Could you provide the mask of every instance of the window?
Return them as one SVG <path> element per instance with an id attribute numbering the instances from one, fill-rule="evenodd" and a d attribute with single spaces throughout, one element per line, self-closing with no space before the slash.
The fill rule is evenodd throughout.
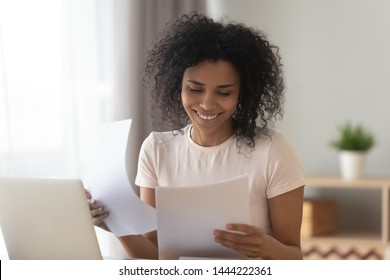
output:
<path id="1" fill-rule="evenodd" d="M 79 176 L 86 171 L 88 158 L 87 151 L 97 124 L 109 119 L 112 101 L 112 86 L 109 74 L 110 66 L 105 54 L 109 49 L 108 40 L 102 40 L 101 36 L 108 33 L 98 32 L 98 27 L 106 25 L 97 19 L 99 10 L 96 6 L 96 1 L 30 0 L 5 0 L 0 3 L 0 155 L 0 175 L 35 176 L 51 176 L 72 177 Z M 102 16 L 99 20 L 111 18 Z"/>

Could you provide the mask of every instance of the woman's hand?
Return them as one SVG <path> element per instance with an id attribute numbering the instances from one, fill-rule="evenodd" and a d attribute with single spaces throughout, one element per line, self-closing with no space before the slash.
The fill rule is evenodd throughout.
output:
<path id="1" fill-rule="evenodd" d="M 304 259 L 300 245 L 300 231 L 302 216 L 302 211 L 304 188 L 301 187 L 269 199 L 270 219 L 272 227 L 272 236 L 268 234 L 261 228 L 243 224 L 228 224 L 226 227 L 227 230 L 215 230 L 214 234 L 216 242 L 233 249 L 245 255 L 250 258 L 256 258 L 285 260 L 289 259 L 294 260 Z"/>
<path id="2" fill-rule="evenodd" d="M 104 206 L 98 204 L 96 200 L 92 198 L 92 197 L 91 193 L 87 190 L 85 190 L 87 201 L 90 209 L 93 222 L 94 225 L 99 227 L 107 231 L 111 231 L 109 229 L 104 222 L 104 220 L 108 217 L 109 213 L 105 211 Z"/>
<path id="3" fill-rule="evenodd" d="M 269 236 L 265 233 L 263 229 L 254 226 L 242 224 L 227 224 L 226 229 L 230 231 L 218 230 L 214 230 L 215 241 L 226 247 L 230 248 L 237 251 L 250 258 L 257 258 L 264 257 Z"/>

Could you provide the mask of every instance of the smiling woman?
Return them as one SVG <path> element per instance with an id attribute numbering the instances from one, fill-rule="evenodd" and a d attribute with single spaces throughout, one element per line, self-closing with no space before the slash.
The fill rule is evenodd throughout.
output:
<path id="1" fill-rule="evenodd" d="M 197 13 L 190 13 L 177 18 L 168 25 L 150 52 L 146 67 L 146 78 L 152 85 L 153 110 L 163 128 L 167 123 L 172 129 L 164 132 L 152 132 L 144 141 L 140 151 L 136 183 L 140 188 L 141 199 L 152 206 L 156 207 L 156 189 L 168 186 L 183 187 L 208 185 L 244 175 L 249 176 L 250 202 L 250 224 L 227 224 L 225 228 L 217 228 L 209 235 L 215 242 L 239 253 L 248 258 L 279 259 L 301 259 L 300 233 L 303 199 L 303 173 L 298 159 L 287 137 L 280 131 L 275 130 L 271 127 L 276 118 L 282 115 L 283 95 L 283 83 L 280 59 L 276 48 L 271 45 L 262 33 L 242 24 L 219 22 Z M 143 235 L 119 237 L 130 257 L 158 258 L 157 230 Z M 91 205 L 91 211 L 98 226 L 105 228 L 104 222 L 107 212 Z"/>
<path id="2" fill-rule="evenodd" d="M 191 138 L 197 143 L 203 146 L 215 146 L 220 144 L 227 140 L 234 132 L 232 117 L 235 111 L 238 100 L 240 84 L 240 78 L 238 73 L 230 62 L 221 60 L 216 62 L 210 61 L 202 62 L 195 66 L 189 68 L 184 72 L 181 95 L 183 106 L 193 125 L 191 132 Z"/>

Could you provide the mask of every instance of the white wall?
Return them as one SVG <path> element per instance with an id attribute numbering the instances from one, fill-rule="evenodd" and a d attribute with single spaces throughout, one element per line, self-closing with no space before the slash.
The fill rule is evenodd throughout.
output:
<path id="1" fill-rule="evenodd" d="M 294 143 L 307 173 L 338 173 L 337 153 L 327 143 L 336 136 L 336 125 L 348 119 L 366 124 L 377 136 L 378 144 L 370 153 L 368 165 L 368 174 L 390 175 L 390 50 L 390 1 L 382 0 L 316 0 L 296 0 L 292 1 L 276 0 L 209 0 L 209 6 L 214 9 L 211 13 L 216 17 L 227 16 L 231 19 L 255 26 L 267 33 L 270 40 L 279 47 L 285 67 L 286 95 L 285 118 L 279 125 L 286 131 Z"/>
<path id="2" fill-rule="evenodd" d="M 300 157 L 306 173 L 339 174 L 337 153 L 327 143 L 337 135 L 336 125 L 347 120 L 364 123 L 376 134 L 378 143 L 370 153 L 368 158 L 367 175 L 378 175 L 390 177 L 390 25 L 390 1 L 382 0 L 296 0 L 292 1 L 276 0 L 208 0 L 208 7 L 211 15 L 216 18 L 227 16 L 231 19 L 251 25 L 265 31 L 271 41 L 279 46 L 285 67 L 286 95 L 285 116 L 283 121 L 278 124 L 291 138 Z M 377 214 L 379 205 L 377 194 L 364 193 L 360 195 L 355 191 L 354 199 L 371 200 L 372 205 L 364 208 Z M 350 193 L 336 195 L 348 197 Z M 347 213 L 343 220 L 349 220 Z"/>

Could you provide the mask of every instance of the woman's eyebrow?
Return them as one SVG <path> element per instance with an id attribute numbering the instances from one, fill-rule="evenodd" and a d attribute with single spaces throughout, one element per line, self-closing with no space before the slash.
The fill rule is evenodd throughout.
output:
<path id="1" fill-rule="evenodd" d="M 221 84 L 223 85 L 218 85 L 215 87 L 220 88 L 226 88 L 233 87 L 236 85 L 234 84 Z M 187 81 L 196 85 L 203 86 L 205 86 L 205 84 L 195 80 L 187 80 Z"/>
<path id="2" fill-rule="evenodd" d="M 221 85 L 218 85 L 217 88 L 224 88 L 235 87 L 235 84 L 225 84 Z"/>
<path id="3" fill-rule="evenodd" d="M 196 85 L 202 86 L 206 85 L 205 84 L 195 80 L 187 80 L 187 81 Z"/>

